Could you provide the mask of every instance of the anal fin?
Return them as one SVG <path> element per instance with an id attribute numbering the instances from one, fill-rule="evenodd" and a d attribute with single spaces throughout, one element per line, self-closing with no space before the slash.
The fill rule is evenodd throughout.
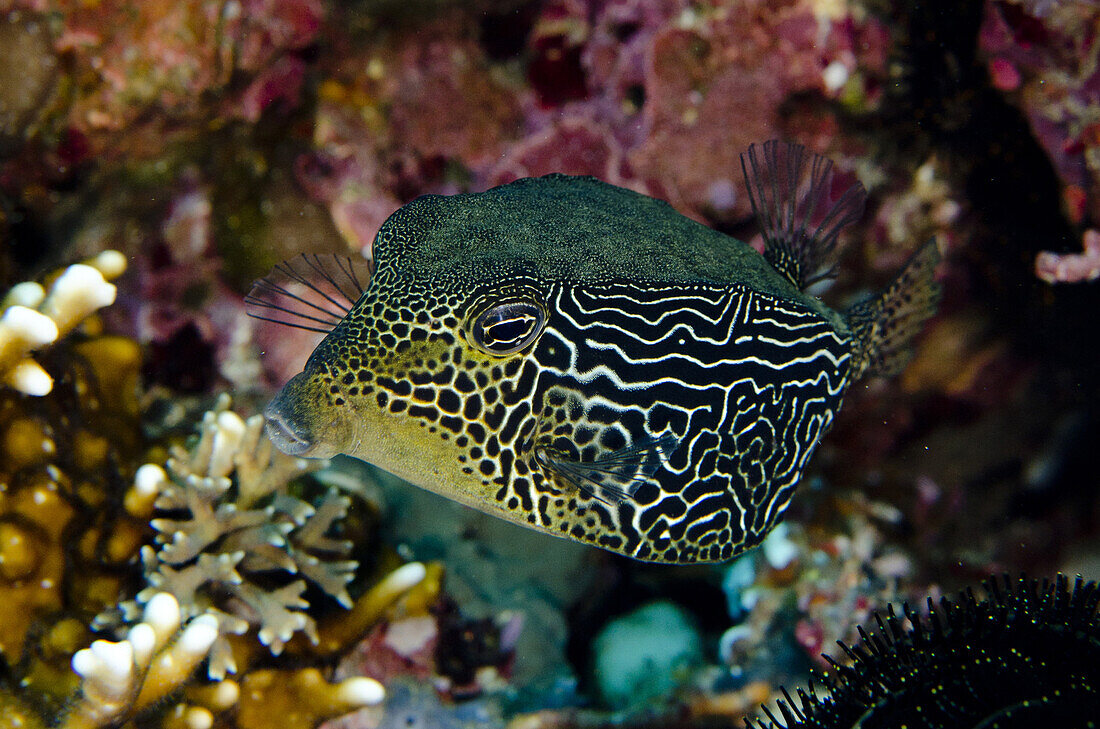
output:
<path id="1" fill-rule="evenodd" d="M 614 505 L 632 498 L 639 487 L 654 475 L 679 444 L 679 438 L 671 433 L 657 437 L 641 439 L 621 449 L 606 453 L 591 461 L 580 461 L 563 456 L 547 449 L 541 449 L 538 458 L 545 466 L 558 474 L 581 491 L 608 505 Z"/>
<path id="2" fill-rule="evenodd" d="M 838 191 L 839 186 L 831 160 L 810 152 L 802 145 L 771 140 L 764 143 L 759 151 L 754 143 L 740 158 L 753 212 L 759 222 L 765 242 L 764 256 L 773 267 L 802 291 L 817 281 L 835 276 L 836 245 L 840 229 L 862 217 L 866 196 L 865 188 L 858 181 Z"/>
<path id="3" fill-rule="evenodd" d="M 854 381 L 864 374 L 887 376 L 898 374 L 912 357 L 911 341 L 920 331 L 925 321 L 934 315 L 941 295 L 941 286 L 935 279 L 935 269 L 940 259 L 940 254 L 934 237 L 916 251 L 891 283 L 877 296 L 857 304 L 848 310 L 847 317 L 856 340 L 852 358 L 851 377 Z"/>

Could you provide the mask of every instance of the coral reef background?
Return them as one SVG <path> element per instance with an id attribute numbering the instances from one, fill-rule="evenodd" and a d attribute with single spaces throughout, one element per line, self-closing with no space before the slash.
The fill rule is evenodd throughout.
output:
<path id="1" fill-rule="evenodd" d="M 1100 283 L 1100 7 L 1089 1 L 967 0 L 955 3 L 854 0 L 0 0 L 0 550 L 0 726 L 315 727 L 603 726 L 611 713 L 638 726 L 737 726 L 784 683 L 803 686 L 824 652 L 889 602 L 940 595 L 1001 572 L 1100 576 L 1100 504 L 1094 446 L 1100 439 Z M 674 568 L 644 565 L 518 529 L 430 496 L 356 461 L 304 464 L 263 450 L 256 413 L 272 389 L 297 370 L 316 338 L 247 318 L 242 300 L 252 280 L 299 252 L 361 254 L 391 211 L 420 194 L 475 191 L 531 174 L 587 174 L 667 200 L 685 214 L 757 245 L 737 156 L 750 142 L 783 136 L 828 156 L 869 189 L 868 214 L 847 233 L 840 277 L 820 295 L 839 306 L 881 286 L 915 246 L 935 234 L 944 252 L 945 301 L 900 378 L 860 383 L 814 460 L 782 528 L 758 551 L 721 567 Z"/>

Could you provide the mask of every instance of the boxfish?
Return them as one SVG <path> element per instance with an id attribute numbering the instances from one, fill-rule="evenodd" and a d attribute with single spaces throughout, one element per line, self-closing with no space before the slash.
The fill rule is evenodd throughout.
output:
<path id="1" fill-rule="evenodd" d="M 763 251 L 678 213 L 666 202 L 591 178 L 556 174 L 519 180 L 480 193 L 422 196 L 401 207 L 379 228 L 365 268 L 346 259 L 302 255 L 255 284 L 247 299 L 252 315 L 325 334 L 300 373 L 286 383 L 265 409 L 267 434 L 280 450 L 302 457 L 355 456 L 428 490 L 515 523 L 645 561 L 679 564 L 724 561 L 758 544 L 780 520 L 816 447 L 833 422 L 848 388 L 861 377 L 896 375 L 908 361 L 912 339 L 935 310 L 941 290 L 933 274 L 940 257 L 934 239 L 921 244 L 885 290 L 838 313 L 806 290 L 835 273 L 840 230 L 861 217 L 867 193 L 860 183 L 844 186 L 830 161 L 798 145 L 772 141 L 748 149 L 740 158 L 749 198 L 763 235 Z"/>

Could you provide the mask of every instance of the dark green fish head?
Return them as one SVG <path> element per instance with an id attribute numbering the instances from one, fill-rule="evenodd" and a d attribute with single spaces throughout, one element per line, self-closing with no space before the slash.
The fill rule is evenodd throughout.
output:
<path id="1" fill-rule="evenodd" d="M 419 486 L 515 522 L 644 560 L 682 563 L 724 560 L 758 543 L 779 519 L 814 448 L 830 424 L 852 379 L 867 371 L 885 372 L 903 359 L 908 339 L 934 306 L 934 244 L 895 289 L 843 316 L 802 291 L 810 270 L 829 262 L 821 251 L 862 202 L 861 194 L 808 213 L 805 189 L 789 204 L 767 174 L 794 190 L 801 182 L 781 178 L 786 160 L 802 148 L 781 147 L 782 159 L 767 159 L 777 148 L 766 145 L 764 166 L 748 176 L 763 220 L 770 256 L 680 215 L 664 202 L 592 179 L 557 175 L 515 182 L 480 194 L 421 197 L 397 211 L 377 233 L 369 283 L 340 289 L 341 275 L 322 274 L 338 291 L 319 306 L 293 294 L 290 304 L 252 296 L 262 311 L 334 324 L 300 372 L 267 407 L 268 433 L 282 450 L 306 457 L 344 453 L 366 460 Z M 308 276 L 287 266 L 282 272 L 319 292 Z M 291 293 L 284 285 L 264 282 L 268 292 Z M 897 336 L 891 322 L 905 317 L 907 329 Z"/>

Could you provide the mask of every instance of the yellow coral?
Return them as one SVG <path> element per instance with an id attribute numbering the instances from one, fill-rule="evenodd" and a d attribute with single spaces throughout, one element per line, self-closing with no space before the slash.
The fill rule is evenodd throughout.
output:
<path id="1" fill-rule="evenodd" d="M 86 384 L 77 383 L 82 398 L 90 398 L 87 406 L 97 410 L 104 410 L 124 416 L 137 416 L 140 410 L 139 393 L 140 368 L 142 357 L 140 346 L 134 340 L 121 336 L 101 335 L 73 344 L 73 352 L 95 374 L 98 387 L 93 393 Z"/>
<path id="2" fill-rule="evenodd" d="M 243 679 L 237 718 L 238 729 L 267 729 L 274 726 L 283 729 L 313 729 L 323 720 L 345 714 L 363 707 L 379 704 L 384 697 L 383 687 L 372 679 L 364 677 L 349 678 L 338 683 L 328 683 L 316 668 L 308 668 L 295 671 L 259 670 L 250 672 Z"/>
<path id="3" fill-rule="evenodd" d="M 107 282 L 125 271 L 125 258 L 113 251 L 46 276 L 45 286 L 31 282 L 16 285 L 0 302 L 0 481 L 0 653 L 13 664 L 23 656 L 26 632 L 37 619 L 66 608 L 97 610 L 116 600 L 123 574 L 115 568 L 133 559 L 148 527 L 145 520 L 120 521 L 108 505 L 118 495 L 113 485 L 130 473 L 141 444 L 138 397 L 141 351 L 136 342 L 120 337 L 91 334 L 94 311 L 114 298 L 114 286 Z M 39 356 L 63 385 L 58 387 L 31 355 Z M 68 601 L 62 601 L 62 585 L 67 585 Z M 76 522 L 84 525 L 77 534 L 71 527 Z M 67 336 L 83 325 L 81 336 Z M 78 547 L 71 551 L 63 539 Z"/>
<path id="4" fill-rule="evenodd" d="M 0 319 L 0 381 L 27 395 L 44 396 L 53 388 L 53 379 L 30 355 L 36 351 L 57 341 L 98 310 L 114 302 L 117 288 L 107 280 L 121 275 L 126 266 L 125 257 L 115 251 L 106 251 L 87 262 L 70 266 L 53 281 L 48 292 L 38 283 L 28 282 L 15 286 L 2 301 L 4 312 Z"/>
<path id="5" fill-rule="evenodd" d="M 332 654 L 346 647 L 364 634 L 380 620 L 397 601 L 415 592 L 419 602 L 434 602 L 440 592 L 443 569 L 441 563 L 432 563 L 427 566 L 417 561 L 399 567 L 385 576 L 357 600 L 348 612 L 334 616 L 320 626 L 316 650 L 322 654 Z"/>
<path id="6" fill-rule="evenodd" d="M 37 701 L 60 706 L 79 689 L 79 677 L 71 670 L 70 661 L 73 654 L 88 642 L 89 631 L 84 621 L 73 618 L 61 618 L 44 632 L 37 645 L 24 674 L 20 677 L 19 686 L 27 695 L 37 697 Z"/>
<path id="7" fill-rule="evenodd" d="M 181 628 L 181 610 L 175 598 L 166 593 L 158 593 L 147 602 L 142 621 L 130 629 L 125 640 L 117 642 L 98 640 L 89 648 L 78 651 L 72 658 L 72 669 L 82 677 L 81 696 L 61 724 L 61 729 L 87 729 L 116 724 L 121 719 L 150 706 L 184 685 L 207 655 L 217 636 L 217 618 L 207 614 L 193 618 Z"/>
<path id="8" fill-rule="evenodd" d="M 23 653 L 24 635 L 37 616 L 58 610 L 62 607 L 61 588 L 65 566 L 62 548 L 62 536 L 75 510 L 60 496 L 56 483 L 43 474 L 35 483 L 28 484 L 13 493 L 0 493 L 0 551 L 0 649 L 0 653 L 17 660 Z"/>
<path id="9" fill-rule="evenodd" d="M 7 727 L 23 729 L 45 729 L 45 725 L 29 707 L 22 703 L 20 699 L 13 694 L 5 690 L 0 690 L 0 727 Z"/>

